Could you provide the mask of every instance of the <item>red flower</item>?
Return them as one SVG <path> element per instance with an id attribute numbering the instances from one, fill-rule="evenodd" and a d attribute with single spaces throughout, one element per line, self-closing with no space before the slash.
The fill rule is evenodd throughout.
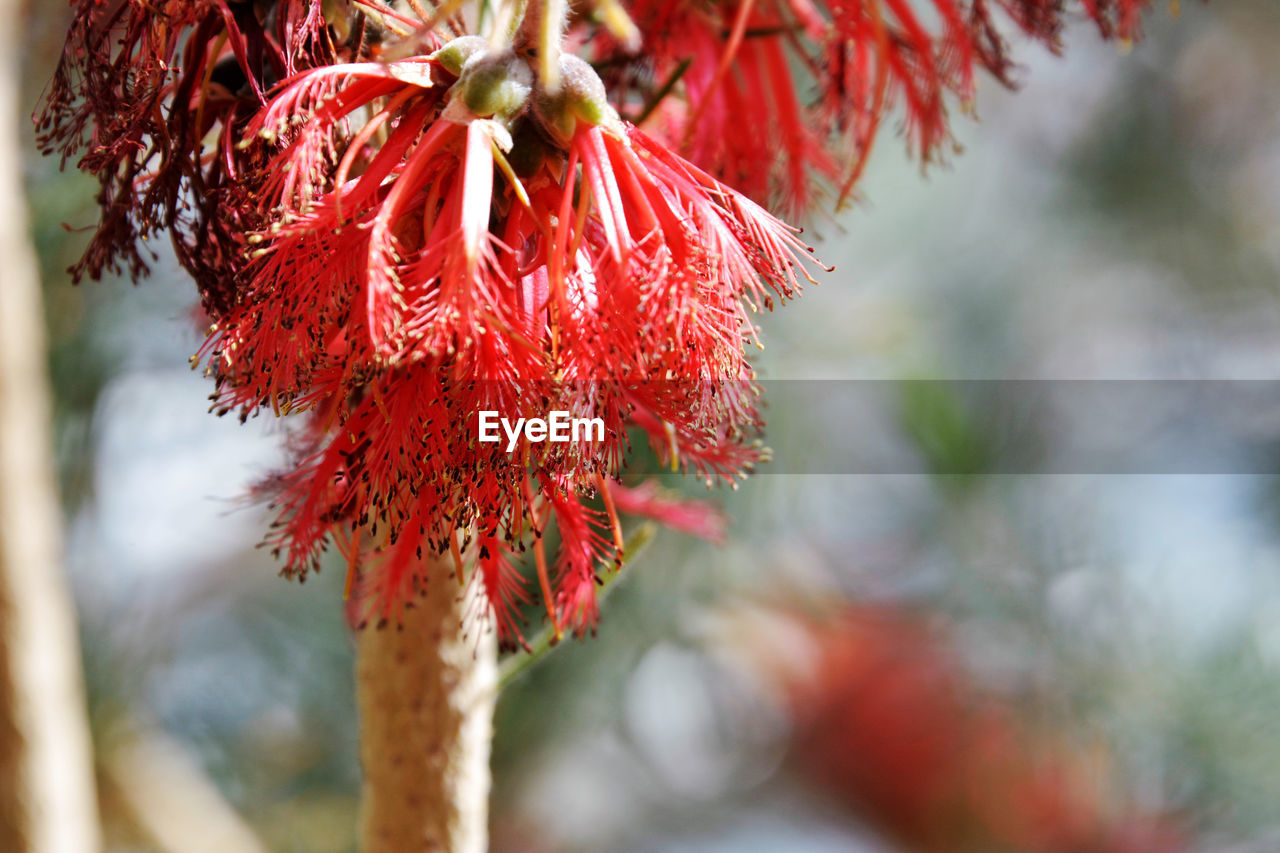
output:
<path id="1" fill-rule="evenodd" d="M 503 642 L 520 642 L 515 608 L 527 594 L 507 558 L 531 545 L 550 619 L 582 631 L 595 625 L 597 572 L 625 557 L 609 479 L 616 477 L 630 448 L 628 430 L 645 435 L 661 460 L 727 482 L 747 472 L 761 452 L 747 440 L 759 424 L 745 343 L 755 335 L 749 312 L 799 292 L 806 250 L 793 231 L 756 205 L 625 123 L 606 105 L 601 82 L 582 60 L 563 57 L 559 92 L 540 89 L 524 59 L 464 37 L 423 59 L 330 66 L 300 73 L 277 93 L 252 126 L 276 148 L 264 165 L 262 216 L 274 223 L 251 237 L 256 257 L 239 282 L 236 303 L 220 320 L 204 352 L 219 384 L 218 406 L 250 414 L 260 407 L 311 411 L 312 427 L 297 449 L 297 464 L 270 485 L 282 516 L 271 540 L 295 575 L 315 567 L 328 536 L 337 536 L 359 574 L 364 617 L 391 621 L 423 582 L 424 550 L 455 555 L 459 571 L 473 553 Z M 509 418 L 544 416 L 555 409 L 604 421 L 604 441 L 521 442 L 516 453 L 478 441 L 477 412 L 496 411 Z M 558 560 L 550 566 L 543 552 L 552 520 L 561 542 Z M 685 526 L 708 534 L 711 524 L 686 522 Z"/>
<path id="2" fill-rule="evenodd" d="M 1078 747 L 1033 731 L 1019 720 L 1014 708 L 977 684 L 952 649 L 916 614 L 886 607 L 850 607 L 826 622 L 772 619 L 787 630 L 786 656 L 779 654 L 755 624 L 747 626 L 758 645 L 754 659 L 778 678 L 793 710 L 792 750 L 796 768 L 804 777 L 908 849 L 925 851 L 1012 850 L 1046 853 L 1086 850 L 1102 853 L 1172 853 L 1190 847 L 1184 833 L 1172 817 L 1133 807 L 1099 770 L 1099 753 L 1082 759 Z"/>

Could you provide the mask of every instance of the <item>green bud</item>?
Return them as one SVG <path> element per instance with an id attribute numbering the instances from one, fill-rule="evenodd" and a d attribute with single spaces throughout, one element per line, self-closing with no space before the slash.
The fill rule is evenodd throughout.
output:
<path id="1" fill-rule="evenodd" d="M 464 36 L 452 40 L 431 54 L 429 58 L 456 76 L 460 75 L 469 61 L 486 53 L 490 46 L 488 40 L 479 36 Z"/>
<path id="2" fill-rule="evenodd" d="M 475 116 L 484 117 L 512 118 L 522 111 L 532 91 L 533 72 L 525 61 L 510 53 L 496 55 L 486 55 L 470 61 L 466 64 L 455 87 L 467 109 Z"/>
<path id="3" fill-rule="evenodd" d="M 566 96 L 575 114 L 580 118 L 594 125 L 598 125 L 615 118 L 616 114 L 608 102 L 606 89 L 602 81 L 591 65 L 576 55 L 566 54 L 560 57 L 561 90 Z"/>
<path id="4" fill-rule="evenodd" d="M 580 120 L 594 126 L 617 121 L 617 114 L 608 102 L 605 86 L 590 64 L 575 55 L 565 54 L 560 57 L 560 86 L 554 93 L 539 86 L 534 99 L 534 112 L 545 131 L 559 144 L 566 145 L 572 137 Z"/>

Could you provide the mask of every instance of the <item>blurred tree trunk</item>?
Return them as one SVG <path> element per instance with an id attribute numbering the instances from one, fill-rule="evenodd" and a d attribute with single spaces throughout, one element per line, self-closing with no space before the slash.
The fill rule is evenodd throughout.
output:
<path id="1" fill-rule="evenodd" d="M 90 853 L 101 848 L 74 613 L 61 572 L 59 511 L 53 474 L 43 326 L 37 268 L 27 234 L 17 120 L 19 115 L 16 37 L 23 33 L 17 0 L 0 0 L 0 19 L 10 24 L 0 29 L 0 265 L 0 498 L 0 852 L 18 853 Z"/>
<path id="2" fill-rule="evenodd" d="M 100 748 L 100 788 L 105 813 L 123 815 L 155 853 L 267 853 L 267 849 L 244 819 L 233 809 L 186 748 L 157 727 L 144 725 L 123 716 L 112 725 L 113 733 Z"/>
<path id="3" fill-rule="evenodd" d="M 478 584 L 470 583 L 466 594 L 449 579 L 449 568 L 438 564 L 424 595 L 405 611 L 403 626 L 367 627 L 358 635 L 357 684 L 361 729 L 361 755 L 364 777 L 360 833 L 362 853 L 483 853 L 487 848 L 490 743 L 497 682 L 495 633 L 473 623 L 465 636 L 461 629 L 465 615 L 475 615 L 486 602 L 476 599 Z"/>

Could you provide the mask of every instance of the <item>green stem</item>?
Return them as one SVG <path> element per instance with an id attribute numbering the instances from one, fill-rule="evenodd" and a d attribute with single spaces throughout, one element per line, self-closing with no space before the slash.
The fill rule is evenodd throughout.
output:
<path id="1" fill-rule="evenodd" d="M 548 656 L 557 645 L 553 629 L 548 624 L 532 638 L 526 652 L 512 654 L 499 663 L 498 690 L 503 690 L 527 671 Z M 626 544 L 627 565 L 629 565 L 643 553 L 656 535 L 657 528 L 654 523 L 648 522 L 639 527 L 629 538 Z M 598 601 L 602 603 L 624 575 L 620 568 L 605 578 L 597 594 Z"/>

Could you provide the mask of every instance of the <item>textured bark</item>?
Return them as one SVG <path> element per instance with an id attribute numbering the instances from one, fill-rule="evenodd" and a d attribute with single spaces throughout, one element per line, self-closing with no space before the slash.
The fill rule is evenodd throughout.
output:
<path id="1" fill-rule="evenodd" d="M 16 121 L 19 116 L 15 37 L 22 33 L 21 26 L 0 27 L 0 287 L 0 850 L 10 853 L 89 853 L 101 847 L 93 785 L 91 748 L 86 718 L 74 613 L 61 572 L 59 510 L 53 476 L 43 327 L 37 269 L 27 233 Z M 0 0 L 0 21 L 21 21 L 15 0 Z"/>
<path id="2" fill-rule="evenodd" d="M 449 579 L 449 568 L 438 567 L 424 597 L 415 600 L 401 627 L 367 628 L 358 635 L 357 680 L 364 782 L 360 833 L 362 853 L 417 853 L 424 850 L 445 853 L 483 853 L 487 848 L 487 805 L 490 783 L 489 758 L 497 680 L 496 641 L 492 632 L 474 625 L 465 633 L 460 629 L 465 615 L 480 612 L 475 583 L 466 594 Z"/>

